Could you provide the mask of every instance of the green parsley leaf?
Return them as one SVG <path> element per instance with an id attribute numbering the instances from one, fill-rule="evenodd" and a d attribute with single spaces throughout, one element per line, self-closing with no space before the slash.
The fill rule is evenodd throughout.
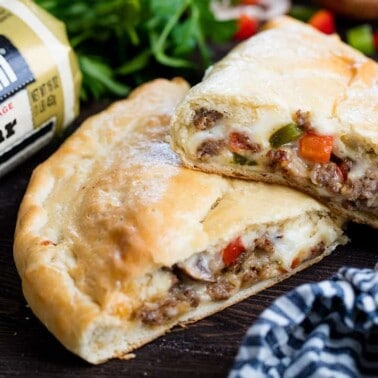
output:
<path id="1" fill-rule="evenodd" d="M 109 0 L 105 1 L 91 0 L 34 0 L 41 6 L 61 20 L 66 26 L 69 39 L 78 56 L 83 75 L 82 100 L 88 100 L 92 98 L 117 97 L 124 96 L 132 87 L 159 75 L 170 77 L 184 74 L 187 79 L 195 77 L 195 81 L 202 76 L 204 70 L 212 61 L 212 47 L 217 44 L 230 41 L 236 29 L 236 22 L 220 22 L 215 19 L 210 9 L 210 0 Z"/>

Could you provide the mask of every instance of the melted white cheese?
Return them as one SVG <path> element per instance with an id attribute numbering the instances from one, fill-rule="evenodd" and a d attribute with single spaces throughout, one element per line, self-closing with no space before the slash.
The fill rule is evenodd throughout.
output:
<path id="1" fill-rule="evenodd" d="M 189 154 L 196 156 L 198 147 L 206 140 L 226 140 L 230 132 L 238 132 L 249 137 L 251 141 L 260 144 L 263 149 L 269 148 L 269 141 L 270 137 L 274 132 L 292 121 L 292 119 L 287 115 L 278 112 L 272 108 L 258 111 L 258 116 L 253 122 L 253 124 L 237 124 L 232 119 L 224 118 L 216 122 L 214 126 L 206 130 L 197 131 L 191 135 L 187 145 Z"/>
<path id="2" fill-rule="evenodd" d="M 204 141 L 209 140 L 224 140 L 227 135 L 225 123 L 220 120 L 211 128 L 207 130 L 202 130 L 192 134 L 188 142 L 187 147 L 188 151 L 191 155 L 196 156 L 198 148 Z"/>
<path id="3" fill-rule="evenodd" d="M 292 121 L 290 117 L 277 112 L 273 110 L 266 110 L 258 112 L 258 117 L 251 126 L 238 128 L 234 126 L 233 128 L 238 132 L 238 129 L 250 137 L 251 140 L 260 144 L 264 148 L 270 148 L 269 141 L 272 134 L 279 129 Z"/>
<path id="4" fill-rule="evenodd" d="M 322 218 L 315 216 L 310 217 L 306 215 L 287 222 L 280 227 L 270 227 L 266 229 L 253 230 L 242 236 L 242 241 L 247 249 L 254 249 L 254 240 L 262 236 L 266 236 L 274 244 L 274 251 L 271 257 L 272 261 L 279 261 L 282 267 L 289 270 L 294 262 L 297 258 L 302 259 L 307 257 L 313 248 L 317 246 L 322 241 L 327 245 L 331 244 L 338 236 L 337 232 L 331 222 L 326 218 Z"/>
<path id="5" fill-rule="evenodd" d="M 311 120 L 310 118 L 312 128 L 313 128 L 316 134 L 320 135 L 324 135 L 331 136 L 335 135 L 337 131 L 338 131 L 342 128 L 341 127 L 340 123 L 337 118 L 331 118 L 326 116 L 322 114 L 311 113 Z"/>
<path id="6" fill-rule="evenodd" d="M 364 176 L 368 168 L 372 167 L 371 166 L 370 162 L 363 160 L 358 160 L 360 161 L 355 161 L 351 169 L 348 174 L 348 179 L 352 180 L 353 181 L 358 179 Z"/>
<path id="7" fill-rule="evenodd" d="M 283 268 L 290 269 L 295 259 L 306 257 L 313 247 L 316 247 L 322 240 L 327 245 L 331 244 L 331 242 L 337 239 L 337 232 L 328 219 L 323 218 L 303 216 L 285 224 L 282 231 L 282 238 L 276 239 L 274 255 L 282 264 Z"/>

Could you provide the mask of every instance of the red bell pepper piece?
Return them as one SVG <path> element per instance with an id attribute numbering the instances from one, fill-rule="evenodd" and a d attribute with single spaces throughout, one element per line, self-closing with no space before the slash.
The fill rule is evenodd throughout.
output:
<path id="1" fill-rule="evenodd" d="M 319 10 L 309 19 L 308 23 L 320 31 L 326 34 L 331 34 L 335 32 L 335 22 L 333 13 L 327 10 Z"/>
<path id="2" fill-rule="evenodd" d="M 240 236 L 233 241 L 228 244 L 223 250 L 222 253 L 222 257 L 223 261 L 226 266 L 232 265 L 236 260 L 238 256 L 246 250 L 246 249 L 242 242 Z"/>
<path id="3" fill-rule="evenodd" d="M 234 39 L 239 40 L 243 40 L 248 38 L 256 34 L 258 27 L 258 21 L 255 19 L 247 15 L 241 15 L 239 19 L 237 21 L 237 30 L 235 34 L 234 35 Z"/>
<path id="4" fill-rule="evenodd" d="M 341 181 L 346 181 L 348 177 L 349 169 L 346 164 L 341 164 L 337 166 L 337 172 L 341 179 Z"/>
<path id="5" fill-rule="evenodd" d="M 298 257 L 294 258 L 294 259 L 291 264 L 291 268 L 293 269 L 297 267 L 297 265 L 298 267 L 300 263 L 300 259 Z"/>
<path id="6" fill-rule="evenodd" d="M 318 135 L 312 132 L 308 132 L 299 139 L 299 154 L 304 158 L 313 162 L 320 163 L 327 163 L 330 159 L 333 146 L 333 136 L 324 136 Z"/>

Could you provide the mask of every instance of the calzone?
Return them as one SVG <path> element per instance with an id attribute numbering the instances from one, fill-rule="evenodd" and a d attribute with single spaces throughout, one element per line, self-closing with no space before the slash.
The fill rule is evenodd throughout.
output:
<path id="1" fill-rule="evenodd" d="M 184 168 L 176 154 L 171 150 L 168 138 L 169 121 L 175 107 L 189 88 L 182 79 L 166 80 L 158 79 L 135 90 L 128 99 L 117 102 L 101 113 L 90 118 L 45 162 L 34 171 L 20 208 L 15 235 L 14 255 L 26 299 L 35 314 L 65 347 L 95 365 L 114 357 L 122 357 L 136 348 L 163 334 L 175 325 L 195 321 L 243 299 L 318 261 L 345 240 L 341 219 L 331 214 L 327 208 L 302 193 L 284 187 L 235 180 Z"/>
<path id="2" fill-rule="evenodd" d="M 185 165 L 205 171 L 293 186 L 319 199 L 339 213 L 356 221 L 378 227 L 378 64 L 342 42 L 335 36 L 327 36 L 306 24 L 284 16 L 268 23 L 263 31 L 237 46 L 227 55 L 207 71 L 202 81 L 191 89 L 179 106 L 172 120 L 171 128 L 173 147 L 181 156 Z"/>

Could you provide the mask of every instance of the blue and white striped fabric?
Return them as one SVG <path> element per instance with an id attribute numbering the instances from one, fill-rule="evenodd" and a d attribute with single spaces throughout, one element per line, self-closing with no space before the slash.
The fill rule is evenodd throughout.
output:
<path id="1" fill-rule="evenodd" d="M 334 378 L 355 377 L 378 377 L 378 270 L 343 267 L 332 279 L 313 284 L 306 284 L 277 299 L 260 317 L 248 331 L 240 348 L 229 378 L 257 378 L 261 377 L 278 378 L 297 378 L 330 377 Z"/>

